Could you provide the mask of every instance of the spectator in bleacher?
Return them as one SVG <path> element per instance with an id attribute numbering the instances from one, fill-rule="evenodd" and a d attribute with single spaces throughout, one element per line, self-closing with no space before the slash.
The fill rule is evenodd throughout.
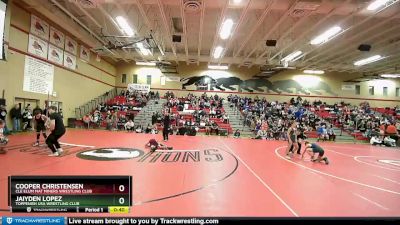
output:
<path id="1" fill-rule="evenodd" d="M 117 125 L 118 130 L 121 130 L 125 129 L 126 131 L 125 125 L 127 122 L 127 120 L 124 114 L 120 114 L 120 116 L 118 120 Z M 133 130 L 133 125 L 132 128 L 131 130 Z"/>
<path id="2" fill-rule="evenodd" d="M 152 114 L 151 121 L 152 121 L 152 125 L 156 123 L 157 121 L 157 117 L 154 111 Z"/>
<path id="3" fill-rule="evenodd" d="M 234 138 L 239 138 L 241 134 L 238 128 L 234 133 Z"/>
<path id="4" fill-rule="evenodd" d="M 129 131 L 133 131 L 135 126 L 134 127 L 134 122 L 130 119 L 129 118 L 128 122 L 127 122 L 123 125 L 124 129 L 128 131 L 129 133 Z"/>
<path id="5" fill-rule="evenodd" d="M 359 124 L 358 125 L 358 130 L 363 133 L 365 132 L 367 128 L 366 123 L 366 121 L 364 120 L 360 120 Z"/>
<path id="6" fill-rule="evenodd" d="M 90 127 L 90 125 L 91 119 L 89 114 L 87 114 L 83 116 L 82 121 L 84 122 L 85 126 L 85 128 L 89 129 Z"/>
<path id="7" fill-rule="evenodd" d="M 224 113 L 222 117 L 223 119 L 223 123 L 228 124 L 229 122 L 229 115 L 226 114 L 228 113 Z"/>
<path id="8" fill-rule="evenodd" d="M 317 142 L 321 140 L 324 141 L 328 140 L 329 137 L 326 129 L 325 126 L 321 125 L 323 126 L 320 125 L 317 129 L 318 138 Z"/>
<path id="9" fill-rule="evenodd" d="M 386 136 L 385 138 L 384 136 L 383 142 L 385 146 L 390 147 L 396 147 L 396 140 L 391 138 L 390 137 L 390 136 Z"/>
<path id="10" fill-rule="evenodd" d="M 216 116 L 217 118 L 221 118 L 222 116 L 222 110 L 219 108 L 218 108 L 214 111 L 216 112 Z"/>
<path id="11" fill-rule="evenodd" d="M 380 140 L 379 136 L 375 136 L 375 135 L 371 137 L 370 140 L 370 144 L 373 145 L 381 145 L 383 144 L 381 138 Z"/>
<path id="12" fill-rule="evenodd" d="M 213 106 L 210 110 L 210 114 L 209 112 L 211 118 L 215 118 L 216 116 L 216 112 L 214 107 Z"/>
<path id="13" fill-rule="evenodd" d="M 213 121 L 211 123 L 211 129 L 210 133 L 211 135 L 214 131 L 216 134 L 217 135 L 219 135 L 219 128 L 218 124 Z"/>
<path id="14" fill-rule="evenodd" d="M 399 138 L 398 132 L 396 126 L 393 124 L 389 124 L 386 128 L 386 135 L 388 135 L 391 139 L 395 140 L 395 142 L 396 144 Z"/>
<path id="15" fill-rule="evenodd" d="M 395 125 L 398 133 L 400 133 L 400 120 L 397 120 L 396 125 Z"/>
<path id="16" fill-rule="evenodd" d="M 152 128 L 153 128 L 149 123 L 145 129 L 145 133 L 147 134 L 152 132 Z"/>
<path id="17" fill-rule="evenodd" d="M 260 129 L 257 133 L 256 137 L 253 139 L 267 139 L 268 135 L 268 133 L 264 130 Z"/>
<path id="18" fill-rule="evenodd" d="M 142 133 L 143 131 L 143 129 L 141 125 L 138 125 L 135 130 L 136 133 Z"/>
<path id="19" fill-rule="evenodd" d="M 327 133 L 329 137 L 330 142 L 331 141 L 335 141 L 336 137 L 336 136 L 333 129 L 333 125 L 329 125 L 331 126 L 327 129 Z"/>

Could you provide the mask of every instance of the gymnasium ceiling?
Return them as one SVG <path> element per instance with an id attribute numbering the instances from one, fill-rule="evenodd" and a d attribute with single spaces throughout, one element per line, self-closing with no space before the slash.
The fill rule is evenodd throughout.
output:
<path id="1" fill-rule="evenodd" d="M 77 37 L 81 38 L 100 54 L 115 61 L 152 61 L 185 62 L 189 64 L 207 63 L 246 66 L 265 66 L 270 67 L 281 66 L 281 59 L 293 52 L 300 50 L 304 55 L 294 62 L 289 62 L 289 67 L 300 69 L 321 69 L 327 71 L 377 73 L 389 73 L 400 72 L 400 0 L 390 1 L 377 10 L 370 11 L 366 9 L 373 0 L 227 0 L 19 0 L 59 24 Z M 121 45 L 150 37 L 150 32 L 155 40 L 149 41 L 152 53 L 146 56 L 134 45 L 130 48 L 105 50 L 102 46 Z M 335 25 L 343 28 L 342 33 L 326 43 L 319 45 L 311 45 L 309 41 Z M 116 22 L 116 16 L 123 16 L 135 32 L 135 36 L 128 39 Z M 233 20 L 232 34 L 226 40 L 222 40 L 219 35 L 222 24 L 228 18 Z M 378 54 L 386 58 L 363 66 L 353 66 L 354 61 Z M 217 45 L 223 47 L 222 57 L 216 59 L 212 56 Z M 369 51 L 358 51 L 359 44 L 367 44 L 373 46 Z M 266 40 L 277 40 L 276 47 L 266 47 Z M 172 43 L 172 35 L 182 36 L 180 43 Z M 108 35 L 125 36 L 124 38 L 106 37 Z"/>

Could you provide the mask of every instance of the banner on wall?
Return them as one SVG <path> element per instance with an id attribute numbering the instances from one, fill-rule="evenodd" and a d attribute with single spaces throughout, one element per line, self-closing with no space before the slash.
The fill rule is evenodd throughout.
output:
<path id="1" fill-rule="evenodd" d="M 64 66 L 70 69 L 75 70 L 76 68 L 76 56 L 73 55 L 67 52 L 64 52 Z"/>
<path id="2" fill-rule="evenodd" d="M 31 33 L 47 41 L 49 38 L 49 24 L 44 21 L 38 17 L 32 14 L 31 17 L 31 22 L 30 33 Z"/>
<path id="3" fill-rule="evenodd" d="M 50 43 L 51 43 L 59 48 L 64 48 L 65 36 L 62 32 L 58 31 L 56 28 L 52 27 L 50 27 Z"/>
<path id="4" fill-rule="evenodd" d="M 62 49 L 58 48 L 55 46 L 51 44 L 49 44 L 48 56 L 48 60 L 57 64 L 62 65 L 63 65 L 63 56 L 64 54 Z"/>
<path id="5" fill-rule="evenodd" d="M 28 48 L 28 52 L 40 57 L 47 59 L 48 47 L 48 43 L 45 41 L 31 34 L 29 34 Z"/>
<path id="6" fill-rule="evenodd" d="M 180 82 L 180 77 L 176 76 L 166 76 L 166 81 L 171 82 Z"/>
<path id="7" fill-rule="evenodd" d="M 353 84 L 342 84 L 342 90 L 347 91 L 355 91 L 355 85 Z"/>
<path id="8" fill-rule="evenodd" d="M 165 76 L 161 76 L 160 78 L 160 82 L 163 87 L 166 83 L 166 77 Z"/>
<path id="9" fill-rule="evenodd" d="M 0 60 L 5 59 L 5 51 L 4 40 L 4 35 L 5 21 L 7 5 L 6 2 L 0 1 Z"/>
<path id="10" fill-rule="evenodd" d="M 82 45 L 80 45 L 80 58 L 84 61 L 89 62 L 90 58 L 90 50 L 84 46 Z"/>
<path id="11" fill-rule="evenodd" d="M 69 51 L 67 52 L 74 54 L 72 55 L 77 55 L 77 42 L 68 36 L 66 36 L 65 41 L 65 51 Z"/>
<path id="12" fill-rule="evenodd" d="M 131 92 L 137 91 L 147 93 L 150 91 L 150 85 L 146 84 L 142 84 L 132 83 L 130 84 L 128 84 L 128 88 L 127 89 Z"/>
<path id="13" fill-rule="evenodd" d="M 44 94 L 53 93 L 54 68 L 54 66 L 41 60 L 34 58 L 30 56 L 26 55 L 25 57 L 24 76 L 23 87 L 23 91 Z"/>

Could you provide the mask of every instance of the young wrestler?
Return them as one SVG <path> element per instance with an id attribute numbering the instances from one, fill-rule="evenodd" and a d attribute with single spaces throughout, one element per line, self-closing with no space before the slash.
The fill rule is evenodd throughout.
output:
<path id="1" fill-rule="evenodd" d="M 40 133 L 42 133 L 43 136 L 45 140 L 47 139 L 46 128 L 45 126 L 46 118 L 44 115 L 42 115 L 41 109 L 40 111 L 37 111 L 37 113 L 34 117 L 34 126 L 36 129 L 36 141 L 34 145 L 32 146 L 39 146 Z"/>
<path id="2" fill-rule="evenodd" d="M 319 162 L 324 161 L 328 166 L 329 162 L 329 161 L 327 157 L 325 156 L 324 158 L 324 152 L 323 148 L 318 145 L 314 143 L 310 143 L 309 141 L 305 141 L 305 149 L 303 153 L 302 152 L 302 157 L 303 159 L 304 155 L 306 151 L 311 157 L 311 161 L 314 162 Z M 317 152 L 318 154 L 317 159 L 314 158 L 314 156 Z"/>
<path id="3" fill-rule="evenodd" d="M 151 151 L 152 152 L 153 152 L 158 149 L 161 150 L 172 150 L 173 148 L 174 147 L 169 147 L 161 143 L 159 143 L 154 139 L 150 139 L 148 143 L 147 142 L 146 147 L 149 147 Z"/>
<path id="4" fill-rule="evenodd" d="M 287 132 L 288 144 L 288 146 L 286 150 L 286 157 L 287 159 L 291 159 L 292 154 L 291 154 L 290 150 L 293 149 L 293 152 L 296 152 L 298 148 L 297 139 L 296 131 L 297 123 L 295 122 L 293 122 L 289 128 Z"/>
<path id="5" fill-rule="evenodd" d="M 298 146 L 297 150 L 297 154 L 300 155 L 301 155 L 301 153 L 302 141 L 303 141 L 307 138 L 304 133 L 304 131 L 300 128 L 296 130 L 297 139 L 296 141 Z M 291 147 L 289 152 L 292 154 L 296 153 L 294 151 L 294 147 L 292 144 L 292 147 Z"/>

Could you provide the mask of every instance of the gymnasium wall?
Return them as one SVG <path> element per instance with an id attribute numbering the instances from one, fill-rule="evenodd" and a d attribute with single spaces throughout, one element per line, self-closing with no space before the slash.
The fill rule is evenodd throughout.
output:
<path id="1" fill-rule="evenodd" d="M 62 102 L 65 123 L 69 117 L 75 117 L 75 108 L 106 92 L 107 91 L 114 88 L 115 84 L 116 68 L 101 58 L 101 62 L 97 62 L 95 56 L 92 52 L 90 61 L 88 63 L 81 61 L 77 55 L 77 70 L 71 70 L 61 66 L 53 64 L 55 68 L 54 75 L 54 85 L 53 89 L 57 93 L 56 97 L 50 97 L 50 101 L 57 101 Z M 6 16 L 11 16 L 11 21 L 9 29 L 9 48 L 7 61 L 0 61 L 0 90 L 5 90 L 5 96 L 7 103 L 8 112 L 14 105 L 15 98 L 20 98 L 39 99 L 41 109 L 48 97 L 47 95 L 28 92 L 23 91 L 24 69 L 25 59 L 26 55 L 31 55 L 27 53 L 28 43 L 28 34 L 30 27 L 30 13 L 21 7 L 11 3 L 8 8 L 12 11 Z M 50 23 L 61 31 L 65 31 L 60 26 Z M 36 14 L 39 18 L 46 19 Z M 8 123 L 10 126 L 10 119 Z"/>
<path id="2" fill-rule="evenodd" d="M 229 70 L 209 70 L 205 64 L 198 65 L 186 65 L 186 63 L 180 63 L 178 67 L 178 74 L 173 76 L 178 76 L 184 82 L 172 82 L 166 81 L 164 86 L 160 84 L 162 73 L 157 68 L 148 66 L 139 66 L 123 64 L 117 66 L 117 72 L 116 85 L 121 88 L 126 87 L 127 83 L 131 83 L 133 74 L 138 75 L 138 83 L 146 83 L 147 79 L 147 75 L 152 75 L 151 86 L 153 90 L 157 90 L 163 93 L 168 90 L 172 90 L 180 96 L 185 95 L 190 92 L 200 95 L 204 92 L 197 89 L 195 84 L 186 86 L 186 90 L 182 90 L 182 84 L 189 82 L 193 83 L 200 78 L 233 84 L 231 90 L 222 86 L 223 91 L 214 87 L 214 92 L 224 96 L 230 94 L 240 94 L 246 96 L 264 96 L 268 99 L 273 100 L 286 101 L 295 96 L 299 95 L 311 101 L 317 100 L 321 100 L 328 103 L 333 103 L 343 101 L 358 104 L 363 101 L 367 101 L 373 106 L 381 107 L 388 106 L 395 106 L 400 104 L 400 97 L 395 96 L 396 88 L 400 88 L 400 82 L 394 79 L 378 80 L 356 83 L 353 84 L 360 85 L 360 95 L 356 95 L 354 90 L 350 91 L 342 90 L 342 84 L 350 84 L 342 82 L 360 76 L 355 73 L 348 73 L 328 72 L 323 75 L 304 75 L 302 71 L 292 70 L 281 71 L 270 78 L 257 78 L 252 76 L 259 74 L 258 66 L 253 68 L 231 66 Z M 122 74 L 127 74 L 127 81 L 125 84 L 121 83 L 121 78 Z M 374 95 L 369 95 L 368 86 L 374 86 Z M 383 96 L 383 87 L 388 87 L 388 91 L 387 96 Z M 242 82 L 241 92 L 238 93 L 238 82 Z M 228 77 L 235 77 L 240 79 L 230 78 Z"/>

